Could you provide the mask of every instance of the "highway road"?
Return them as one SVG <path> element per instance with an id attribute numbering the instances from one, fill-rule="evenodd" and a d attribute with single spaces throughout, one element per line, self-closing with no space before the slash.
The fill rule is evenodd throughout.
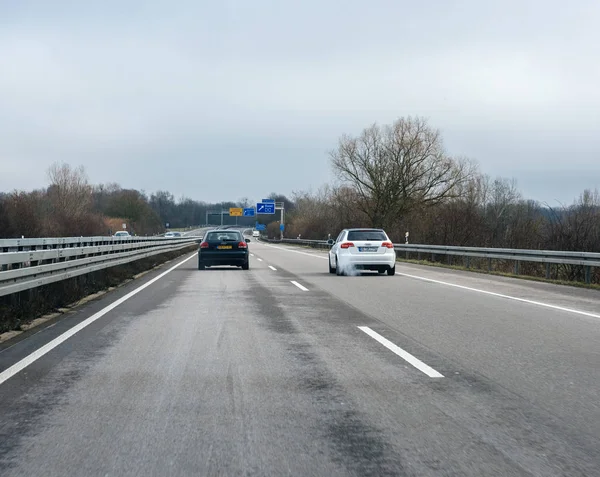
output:
<path id="1" fill-rule="evenodd" d="M 327 272 L 326 252 L 251 242 L 251 270 L 220 268 L 197 271 L 195 255 L 173 262 L 90 303 L 59 320 L 0 346 L 0 475 L 5 476 L 222 476 L 600 476 L 600 292 L 398 263 L 397 276 L 338 277 Z"/>

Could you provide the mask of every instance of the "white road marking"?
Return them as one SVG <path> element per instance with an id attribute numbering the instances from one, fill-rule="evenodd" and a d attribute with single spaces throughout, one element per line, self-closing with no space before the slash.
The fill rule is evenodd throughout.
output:
<path id="1" fill-rule="evenodd" d="M 251 253 L 250 256 L 254 257 L 254 254 Z"/>
<path id="2" fill-rule="evenodd" d="M 257 258 L 257 260 L 262 262 L 263 260 L 261 258 Z"/>
<path id="3" fill-rule="evenodd" d="M 274 271 L 276 271 L 278 270 L 274 267 L 270 265 L 267 267 Z"/>
<path id="4" fill-rule="evenodd" d="M 0 375 L 0 385 L 40 358 L 80 331 L 94 322 L 140 292 L 165 276 L 191 259 L 198 255 L 194 254 L 145 283 L 83 321 L 27 356 L 4 371 Z"/>
<path id="5" fill-rule="evenodd" d="M 365 326 L 359 326 L 358 328 L 365 333 L 402 358 L 410 364 L 432 378 L 442 378 L 444 376 L 406 351 L 396 345 L 371 329 Z"/>
<path id="6" fill-rule="evenodd" d="M 584 311 L 536 301 L 484 290 L 443 281 L 397 272 L 395 276 L 403 276 L 415 279 L 453 287 L 497 297 L 544 307 L 556 310 L 593 318 L 600 319 L 600 314 L 593 313 Z M 314 254 L 302 252 L 281 247 L 263 244 L 264 245 L 284 251 L 301 254 L 321 259 L 327 260 L 328 258 Z"/>
<path id="7" fill-rule="evenodd" d="M 293 284 L 301 290 L 304 291 L 309 291 L 308 289 L 299 283 L 295 281 L 291 281 L 292 285 Z"/>
<path id="8" fill-rule="evenodd" d="M 539 306 L 561 311 L 572 313 L 594 318 L 600 319 L 600 314 L 593 313 L 575 309 L 550 304 L 503 294 L 456 284 L 433 279 L 402 273 L 399 273 L 400 276 L 404 276 L 415 279 L 453 287 L 470 291 L 507 299 Z"/>

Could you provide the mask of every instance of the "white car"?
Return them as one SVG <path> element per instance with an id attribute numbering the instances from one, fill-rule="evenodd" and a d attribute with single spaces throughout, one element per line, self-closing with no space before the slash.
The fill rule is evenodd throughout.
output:
<path id="1" fill-rule="evenodd" d="M 254 230 L 252 234 L 253 237 L 260 237 L 260 232 L 258 230 Z"/>
<path id="2" fill-rule="evenodd" d="M 118 231 L 112 236 L 115 237 L 131 237 L 131 235 L 126 231 Z"/>
<path id="3" fill-rule="evenodd" d="M 355 274 L 363 270 L 374 270 L 382 274 L 386 272 L 391 276 L 395 274 L 396 256 L 393 244 L 383 229 L 343 229 L 335 241 L 331 240 L 327 241 L 331 247 L 329 251 L 329 272 L 338 276 Z"/>

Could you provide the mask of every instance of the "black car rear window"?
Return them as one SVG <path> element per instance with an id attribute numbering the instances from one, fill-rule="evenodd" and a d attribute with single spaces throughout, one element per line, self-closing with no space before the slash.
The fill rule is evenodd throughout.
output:
<path id="1" fill-rule="evenodd" d="M 348 231 L 348 240 L 363 241 L 383 241 L 387 240 L 385 234 L 381 231 L 374 230 L 372 231 Z"/>
<path id="2" fill-rule="evenodd" d="M 208 241 L 241 241 L 241 236 L 238 232 L 226 231 L 217 231 L 208 233 L 204 240 Z"/>

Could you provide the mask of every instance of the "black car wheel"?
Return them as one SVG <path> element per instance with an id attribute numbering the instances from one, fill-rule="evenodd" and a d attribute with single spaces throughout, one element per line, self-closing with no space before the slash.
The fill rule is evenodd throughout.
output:
<path id="1" fill-rule="evenodd" d="M 242 269 L 245 270 L 249 270 L 249 262 L 247 261 L 242 265 Z"/>
<path id="2" fill-rule="evenodd" d="M 205 269 L 205 265 L 200 261 L 198 261 L 198 270 L 203 270 Z"/>
<path id="3" fill-rule="evenodd" d="M 336 273 L 336 269 L 331 266 L 331 259 L 329 256 L 329 273 L 332 274 Z"/>
<path id="4" fill-rule="evenodd" d="M 388 276 L 392 276 L 395 275 L 395 265 L 394 267 L 390 267 L 387 271 Z"/>

